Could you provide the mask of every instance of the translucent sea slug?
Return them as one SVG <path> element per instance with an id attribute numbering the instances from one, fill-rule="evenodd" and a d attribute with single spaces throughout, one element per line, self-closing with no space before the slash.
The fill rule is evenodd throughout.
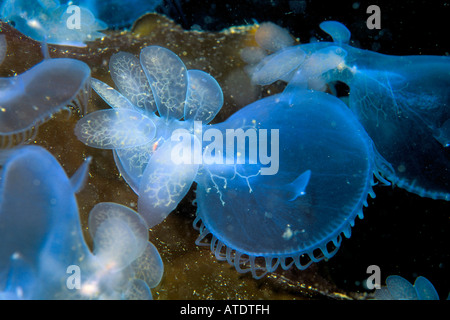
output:
<path id="1" fill-rule="evenodd" d="M 200 122 L 205 125 L 213 119 L 223 105 L 223 95 L 220 87 L 211 75 L 199 70 L 187 70 L 183 62 L 171 51 L 158 46 L 152 46 L 142 49 L 139 60 L 132 54 L 122 52 L 112 56 L 110 63 L 111 75 L 120 93 L 97 79 L 92 79 L 92 87 L 113 109 L 97 111 L 90 113 L 78 122 L 75 131 L 78 138 L 89 146 L 114 150 L 114 155 L 118 169 L 131 187 L 139 196 L 138 209 L 151 227 L 159 223 L 174 209 L 190 188 L 198 171 L 199 163 L 192 162 L 175 165 L 169 162 L 173 149 L 180 141 L 174 141 L 172 133 L 181 130 L 188 133 L 188 140 L 200 148 L 198 139 L 194 133 L 194 122 Z"/>
<path id="2" fill-rule="evenodd" d="M 334 255 L 342 242 L 342 234 L 349 238 L 356 216 L 363 217 L 362 209 L 368 195 L 375 196 L 372 190 L 374 173 L 382 182 L 388 183 L 379 174 L 379 169 L 390 167 L 377 153 L 370 138 L 345 104 L 331 95 L 294 88 L 288 92 L 258 101 L 240 110 L 223 123 L 206 126 L 198 125 L 198 121 L 210 122 L 222 105 L 223 99 L 220 88 L 212 77 L 200 71 L 187 71 L 179 58 L 167 49 L 152 46 L 142 49 L 139 62 L 133 55 L 122 53 L 112 56 L 110 64 L 112 76 L 121 93 L 94 78 L 92 86 L 114 109 L 91 112 L 77 123 L 76 134 L 80 140 L 93 147 L 114 149 L 117 166 L 126 180 L 139 196 L 138 210 L 144 217 L 151 227 L 160 222 L 173 210 L 189 189 L 193 181 L 197 182 L 197 218 L 195 222 L 201 233 L 197 242 L 201 244 L 208 234 L 212 234 L 211 248 L 219 259 L 226 260 L 241 272 L 251 271 L 256 278 L 274 270 L 279 266 L 286 269 L 295 264 L 301 270 L 316 262 Z M 185 142 L 194 152 L 187 152 L 186 161 L 180 161 L 179 152 Z M 200 145 L 200 163 L 194 160 Z M 156 104 L 159 116 L 154 114 Z M 189 133 L 181 139 L 183 131 Z"/>
<path id="3" fill-rule="evenodd" d="M 349 46 L 350 31 L 339 22 L 327 21 L 320 25 L 323 30 L 331 35 L 334 42 L 318 42 L 286 47 L 266 57 L 258 64 L 250 68 L 253 81 L 257 84 L 266 85 L 278 80 L 288 81 L 287 91 L 295 87 L 323 90 L 328 86 L 332 88 L 334 82 L 341 81 L 350 87 L 349 106 L 370 136 L 379 152 L 392 166 L 394 170 L 382 171 L 382 175 L 394 184 L 418 195 L 435 199 L 450 200 L 450 173 L 448 169 L 450 162 L 449 144 L 450 134 L 450 76 L 450 58 L 435 56 L 390 56 Z"/>
<path id="4" fill-rule="evenodd" d="M 261 175 L 262 164 L 241 164 L 203 165 L 197 176 L 197 217 L 195 224 L 200 230 L 199 244 L 211 234 L 210 248 L 218 259 L 226 260 L 241 272 L 252 272 L 255 279 L 280 267 L 287 269 L 294 265 L 300 269 L 305 269 L 312 263 L 334 256 L 342 242 L 342 235 L 349 237 L 356 217 L 362 218 L 367 196 L 375 196 L 372 188 L 374 184 L 373 175 L 383 182 L 387 183 L 379 174 L 380 167 L 389 166 L 377 153 L 372 142 L 348 108 L 338 99 L 322 92 L 303 90 L 298 90 L 259 100 L 235 113 L 227 121 L 213 126 L 223 132 L 230 128 L 248 128 L 254 126 L 255 130 L 267 130 L 279 127 L 279 144 L 267 138 L 267 149 L 279 152 L 279 169 L 275 175 Z M 245 149 L 247 157 L 251 152 L 252 144 Z"/>
<path id="5" fill-rule="evenodd" d="M 120 0 L 110 0 L 106 1 L 98 0 L 78 0 L 73 3 L 89 9 L 95 17 L 106 23 L 109 27 L 116 28 L 126 27 L 134 23 L 139 17 L 148 12 L 153 12 L 158 5 L 163 2 L 160 0 L 130 0 L 126 1 Z M 172 5 L 179 6 L 178 0 Z M 72 1 L 64 0 L 63 2 L 74 2 Z"/>
<path id="6" fill-rule="evenodd" d="M 25 72 L 14 77 L 0 78 L 0 146 L 5 149 L 32 139 L 37 132 L 38 126 L 52 117 L 52 115 L 62 110 L 67 110 L 71 107 L 85 113 L 90 92 L 89 84 L 91 71 L 88 65 L 81 61 L 67 58 L 45 59 Z M 46 45 L 42 50 L 46 51 Z"/>
<path id="7" fill-rule="evenodd" d="M 95 18 L 91 11 L 85 7 L 71 4 L 62 4 L 57 0 L 41 0 L 37 1 L 15 0 L 5 0 L 2 5 L 0 11 L 1 20 L 13 22 L 16 29 L 37 41 L 45 41 L 51 44 L 85 47 L 85 42 L 94 40 L 105 36 L 98 31 L 106 29 L 107 25 L 103 22 Z"/>
<path id="8" fill-rule="evenodd" d="M 130 209 L 114 203 L 100 203 L 91 210 L 89 221 L 89 228 L 94 241 L 94 251 L 90 251 L 83 238 L 75 194 L 83 185 L 87 175 L 90 158 L 80 168 L 70 180 L 60 165 L 50 153 L 41 147 L 33 146 L 25 146 L 9 150 L 2 158 L 0 193 L 0 239 L 2 243 L 0 250 L 0 298 L 5 299 L 147 299 L 152 298 L 150 288 L 155 287 L 161 279 L 163 271 L 162 261 L 157 250 L 148 240 L 147 226 L 140 216 Z"/>
<path id="9" fill-rule="evenodd" d="M 439 297 L 433 285 L 429 280 L 422 276 L 417 277 L 414 283 L 414 285 L 402 277 L 396 275 L 392 275 L 386 278 L 386 286 L 383 286 L 382 288 L 375 291 L 375 299 L 380 300 L 439 300 Z"/>

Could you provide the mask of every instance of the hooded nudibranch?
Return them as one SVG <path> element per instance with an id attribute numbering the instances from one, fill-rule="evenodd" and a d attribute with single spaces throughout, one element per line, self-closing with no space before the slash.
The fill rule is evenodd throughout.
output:
<path id="1" fill-rule="evenodd" d="M 79 140 L 92 147 L 107 149 L 112 149 L 117 166 L 124 179 L 139 196 L 138 211 L 143 216 L 150 228 L 163 221 L 185 196 L 193 183 L 200 164 L 192 163 L 183 163 L 175 164 L 170 161 L 172 151 L 179 143 L 172 139 L 177 129 L 186 132 L 189 140 L 200 149 L 199 142 L 194 133 L 195 123 L 201 122 L 204 127 L 214 118 L 223 105 L 223 93 L 216 80 L 206 72 L 199 70 L 188 70 L 180 58 L 170 50 L 159 46 L 149 46 L 142 49 L 139 58 L 130 53 L 122 52 L 113 55 L 110 60 L 110 72 L 118 91 L 96 79 L 92 79 L 91 84 L 93 88 L 112 108 L 93 112 L 80 119 L 74 129 Z"/>
<path id="2" fill-rule="evenodd" d="M 75 131 L 79 139 L 90 146 L 115 150 L 116 164 L 126 180 L 139 196 L 138 209 L 151 228 L 162 221 L 179 203 L 195 180 L 198 185 L 196 193 L 198 208 L 196 225 L 201 219 L 199 245 L 209 232 L 213 234 L 211 248 L 219 259 L 226 259 L 241 272 L 250 270 L 255 278 L 275 270 L 280 264 L 285 270 L 294 264 L 300 269 L 308 267 L 312 262 L 332 257 L 340 246 L 343 234 L 348 238 L 356 216 L 363 217 L 362 209 L 369 194 L 373 197 L 374 174 L 383 182 L 388 183 L 377 172 L 390 166 L 377 153 L 370 138 L 345 104 L 331 95 L 293 88 L 280 95 L 258 101 L 240 110 L 224 123 L 195 127 L 195 121 L 209 122 L 222 107 L 223 99 L 220 87 L 212 77 L 200 71 L 187 71 L 180 59 L 167 49 L 153 46 L 142 49 L 139 62 L 132 54 L 120 53 L 111 57 L 110 67 L 112 76 L 121 93 L 94 79 L 91 86 L 114 108 L 90 113 L 78 122 Z M 202 145 L 201 162 L 175 163 L 173 151 L 179 143 L 173 133 L 186 128 L 190 146 L 192 134 Z M 228 137 L 231 131 L 249 136 L 238 142 L 237 152 L 227 144 L 236 137 Z M 266 259 L 263 267 L 256 263 L 257 257 Z M 245 139 L 259 136 L 259 140 L 245 143 Z M 243 267 L 247 260 L 251 262 L 248 270 Z M 222 148 L 225 136 L 227 140 L 226 148 Z M 155 115 L 155 104 L 160 116 Z M 178 121 L 184 116 L 185 122 Z"/>
<path id="3" fill-rule="evenodd" d="M 28 36 L 37 41 L 46 41 L 51 44 L 84 47 L 86 46 L 85 42 L 94 40 L 105 36 L 98 31 L 107 29 L 107 24 L 97 19 L 90 10 L 83 6 L 79 6 L 71 2 L 61 4 L 59 0 L 41 0 L 37 1 L 17 0 L 5 0 L 1 6 L 0 11 L 1 20 L 13 22 L 16 29 Z"/>
<path id="4" fill-rule="evenodd" d="M 91 71 L 88 65 L 81 61 L 67 58 L 56 58 L 52 59 L 46 59 L 20 75 L 14 77 L 0 78 L 0 147 L 7 148 L 31 140 L 37 132 L 37 127 L 52 117 L 52 115 L 62 110 L 78 109 L 81 113 L 85 113 L 90 92 L 89 84 Z"/>
<path id="5" fill-rule="evenodd" d="M 83 236 L 75 193 L 81 189 L 86 181 L 90 159 L 87 159 L 73 176 L 69 178 L 57 160 L 44 148 L 36 146 L 23 146 L 3 151 L 1 159 L 2 166 L 0 173 L 0 272 L 0 299 L 152 299 L 150 288 L 157 286 L 163 274 L 163 266 L 160 255 L 154 245 L 148 241 L 148 228 L 144 220 L 133 210 L 116 203 L 99 203 L 91 210 L 89 218 L 89 230 L 93 239 L 93 253 L 89 249 Z"/>
<path id="6" fill-rule="evenodd" d="M 201 167 L 196 178 L 198 185 L 196 192 L 197 214 L 194 224 L 201 232 L 196 244 L 202 244 L 207 236 L 211 234 L 210 248 L 219 260 L 226 260 L 240 272 L 251 272 L 254 278 L 259 278 L 279 268 L 288 269 L 293 265 L 302 270 L 308 267 L 311 263 L 332 257 L 341 245 L 343 235 L 349 239 L 356 217 L 363 218 L 363 206 L 367 206 L 367 195 L 373 196 L 374 175 L 382 182 L 390 184 L 378 174 L 381 167 L 389 167 L 388 163 L 377 153 L 370 138 L 346 105 L 337 98 L 321 92 L 305 90 L 293 90 L 284 93 L 259 100 L 238 111 L 223 123 L 212 126 L 225 134 L 229 128 L 251 131 L 268 132 L 274 129 L 270 139 L 266 136 L 259 141 L 259 156 L 251 142 L 241 151 L 246 159 L 259 158 L 252 164 L 212 164 Z M 279 170 L 264 174 L 262 170 L 267 169 L 267 149 L 273 158 L 279 159 L 278 163 L 270 163 Z"/>
<path id="7" fill-rule="evenodd" d="M 450 58 L 446 56 L 391 56 L 349 46 L 350 32 L 343 24 L 333 21 L 326 21 L 319 26 L 332 37 L 333 42 L 318 42 L 286 47 L 262 59 L 260 63 L 250 68 L 253 82 L 264 86 L 279 80 L 288 81 L 288 86 L 310 88 L 323 90 L 339 81 L 345 83 L 350 89 L 348 104 L 373 141 L 379 153 L 392 165 L 393 171 L 385 171 L 381 174 L 393 184 L 417 195 L 434 199 L 450 200 L 450 116 Z"/>

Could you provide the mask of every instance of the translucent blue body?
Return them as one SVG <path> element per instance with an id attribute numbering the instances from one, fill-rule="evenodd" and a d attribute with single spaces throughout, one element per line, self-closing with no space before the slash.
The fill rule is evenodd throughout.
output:
<path id="1" fill-rule="evenodd" d="M 347 82 L 350 87 L 349 105 L 374 142 L 378 150 L 391 164 L 395 171 L 391 174 L 384 172 L 385 177 L 396 185 L 418 195 L 435 199 L 450 200 L 450 173 L 448 169 L 450 162 L 450 152 L 449 145 L 450 139 L 450 57 L 418 56 L 394 57 L 368 52 L 359 52 L 354 61 L 346 62 L 356 70 Z"/>
<path id="2" fill-rule="evenodd" d="M 213 127 L 223 132 L 230 128 L 249 128 L 253 123 L 256 130 L 279 128 L 279 147 L 269 138 L 268 150 L 279 149 L 279 171 L 272 175 L 261 175 L 262 164 L 204 165 L 197 176 L 197 221 L 201 221 L 199 243 L 209 232 L 214 236 L 210 247 L 219 259 L 226 260 L 242 272 L 251 271 L 254 277 L 259 277 L 281 265 L 285 270 L 294 264 L 300 269 L 305 269 L 313 262 L 332 257 L 340 246 L 342 233 L 349 238 L 356 216 L 363 217 L 362 209 L 369 194 L 373 196 L 373 173 L 377 174 L 377 157 L 370 139 L 347 107 L 338 99 L 324 93 L 301 90 L 288 94 L 282 94 L 260 100 L 238 111 L 226 121 Z M 245 151 L 248 155 L 251 151 L 248 146 Z M 254 261 L 263 258 L 259 265 Z"/>
<path id="3" fill-rule="evenodd" d="M 133 0 L 125 2 L 121 0 L 110 0 L 106 1 L 98 0 L 79 0 L 77 1 L 72 1 L 73 3 L 87 8 L 99 19 L 111 27 L 121 27 L 128 26 L 135 22 L 139 17 L 148 12 L 154 12 L 155 8 L 163 1 L 159 0 Z M 70 2 L 66 0 L 62 2 Z"/>
<path id="4" fill-rule="evenodd" d="M 8 147 L 19 142 L 23 142 L 33 136 L 38 126 L 49 119 L 54 114 L 70 106 L 74 107 L 84 113 L 87 106 L 87 101 L 90 91 L 89 85 L 90 77 L 90 69 L 87 64 L 78 60 L 65 58 L 46 59 L 18 76 L 6 78 L 0 78 L 0 104 L 2 108 L 0 115 L 0 142 L 3 147 Z"/>
<path id="5" fill-rule="evenodd" d="M 15 0 L 5 0 L 2 5 L 0 12 L 1 19 L 5 21 L 13 21 L 16 29 L 37 41 L 43 41 L 44 39 L 51 44 L 85 47 L 85 41 L 91 41 L 104 36 L 100 31 L 107 28 L 107 24 L 99 20 L 85 7 L 77 5 L 77 1 L 73 1 L 69 4 L 62 4 L 57 0 L 41 0 L 37 1 Z"/>
<path id="6" fill-rule="evenodd" d="M 327 22 L 320 26 L 330 34 L 335 42 L 322 42 L 306 44 L 284 49 L 266 58 L 258 65 L 254 67 L 252 77 L 254 82 L 263 85 L 282 79 L 288 82 L 287 90 L 296 87 L 324 90 L 336 81 L 342 81 L 350 87 L 349 106 L 374 142 L 378 151 L 392 166 L 394 171 L 382 171 L 383 175 L 394 184 L 418 195 L 435 199 L 450 200 L 450 152 L 448 147 L 450 140 L 450 75 L 450 58 L 435 56 L 390 56 L 352 47 L 347 44 L 351 34 L 344 26 L 336 22 Z M 285 53 L 297 51 L 300 63 L 295 67 L 284 59 Z M 273 65 L 279 65 L 278 69 L 269 67 Z"/>
<path id="7" fill-rule="evenodd" d="M 1 174 L 0 197 L 0 239 L 2 243 L 0 250 L 0 298 L 12 299 L 151 299 L 150 287 L 156 286 L 160 281 L 163 270 L 161 259 L 156 249 L 148 240 L 147 226 L 140 216 L 130 209 L 114 203 L 99 204 L 91 211 L 90 226 L 94 240 L 94 253 L 91 253 L 83 238 L 75 194 L 83 185 L 87 175 L 89 161 L 85 162 L 70 180 L 56 159 L 42 147 L 27 146 L 11 150 L 5 157 Z"/>
<path id="8" fill-rule="evenodd" d="M 294 87 L 280 95 L 261 100 L 244 108 L 221 124 L 207 125 L 221 108 L 223 101 L 222 91 L 214 79 L 203 71 L 187 70 L 178 56 L 164 48 L 153 46 L 142 49 L 139 60 L 126 52 L 113 55 L 110 64 L 112 77 L 120 92 L 97 80 L 92 79 L 92 87 L 113 108 L 90 113 L 78 122 L 75 131 L 79 139 L 92 147 L 113 149 L 117 166 L 125 179 L 138 195 L 138 210 L 150 227 L 160 223 L 177 205 L 185 195 L 195 180 L 198 184 L 197 193 L 198 212 L 196 222 L 201 231 L 197 244 L 209 233 L 213 234 L 212 249 L 218 258 L 228 260 L 239 272 L 251 271 L 254 277 L 260 277 L 281 265 L 285 270 L 294 264 L 302 270 L 313 262 L 333 256 L 341 244 L 342 234 L 348 237 L 356 216 L 362 217 L 362 210 L 368 195 L 374 196 L 372 189 L 374 174 L 384 181 L 378 174 L 379 167 L 390 167 L 375 151 L 372 142 L 347 106 L 337 98 L 321 92 L 314 92 Z M 139 133 L 133 128 L 133 122 L 148 129 Z M 254 141 L 243 139 L 239 132 L 254 137 Z M 188 144 L 189 153 L 183 154 L 182 144 Z M 129 137 L 128 130 L 136 131 L 133 142 Z M 263 265 L 255 264 L 255 259 L 263 259 Z"/>
<path id="9" fill-rule="evenodd" d="M 195 133 L 195 122 L 200 129 L 213 119 L 223 105 L 223 92 L 213 77 L 201 70 L 187 70 L 183 62 L 171 51 L 158 46 L 150 46 L 142 49 L 139 60 L 132 54 L 121 52 L 112 56 L 110 63 L 111 75 L 119 90 L 115 90 L 99 80 L 92 79 L 92 87 L 113 109 L 101 110 L 89 114 L 78 122 L 75 131 L 79 139 L 88 145 L 94 147 L 114 150 L 114 155 L 118 169 L 132 189 L 139 195 L 138 210 L 150 227 L 160 223 L 172 211 L 188 192 L 197 174 L 200 163 L 188 163 L 174 164 L 170 162 L 172 150 L 179 144 L 178 140 L 173 140 L 173 133 L 177 130 L 183 130 L 189 140 L 200 149 L 200 143 Z M 141 124 L 136 127 L 138 118 Z"/>
<path id="10" fill-rule="evenodd" d="M 382 288 L 375 291 L 375 299 L 380 300 L 439 300 L 439 297 L 433 285 L 429 280 L 422 276 L 417 277 L 414 283 L 414 285 L 402 277 L 396 275 L 392 275 L 386 278 L 386 286 L 383 286 Z"/>

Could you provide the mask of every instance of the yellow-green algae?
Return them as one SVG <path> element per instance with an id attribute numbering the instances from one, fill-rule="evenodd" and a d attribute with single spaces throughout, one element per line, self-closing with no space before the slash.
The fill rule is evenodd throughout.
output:
<path id="1" fill-rule="evenodd" d="M 159 286 L 152 290 L 154 299 L 319 299 L 326 298 L 339 299 L 362 298 L 359 294 L 343 292 L 317 272 L 318 266 L 314 264 L 304 272 L 294 269 L 271 274 L 260 280 L 253 279 L 250 274 L 241 274 L 225 262 L 218 262 L 208 247 L 199 247 L 194 244 L 199 232 L 192 227 L 196 209 L 192 202 L 196 196 L 192 189 L 175 211 L 164 222 L 150 230 L 150 239 L 157 247 L 163 260 L 165 269 L 163 278 Z M 223 89 L 225 102 L 224 106 L 214 121 L 219 122 L 223 121 L 236 111 L 259 98 L 269 90 L 253 86 L 244 70 L 245 64 L 240 57 L 240 49 L 255 45 L 254 34 L 259 25 L 234 27 L 218 32 L 186 31 L 164 16 L 149 14 L 140 18 L 134 25 L 131 31 L 107 31 L 104 39 L 91 42 L 84 48 L 49 45 L 50 56 L 78 59 L 88 64 L 92 71 L 92 76 L 114 87 L 112 80 L 109 75 L 109 57 L 120 50 L 138 55 L 141 49 L 149 45 L 162 45 L 179 55 L 189 69 L 201 69 L 215 77 Z M 56 157 L 70 176 L 89 155 L 93 157 L 87 184 L 77 196 L 85 239 L 91 244 L 87 229 L 87 216 L 92 207 L 99 202 L 116 202 L 136 209 L 137 197 L 117 171 L 111 151 L 87 147 L 74 136 L 74 126 L 81 115 L 74 113 L 69 117 L 63 112 L 56 115 L 49 121 L 40 126 L 35 140 L 28 143 L 46 147 Z M 43 57 L 40 43 L 25 36 L 4 22 L 0 22 L 0 32 L 6 35 L 8 48 L 6 57 L 0 68 L 0 76 L 5 77 L 20 74 L 41 61 Z M 88 112 L 109 107 L 93 91 L 87 108 Z"/>

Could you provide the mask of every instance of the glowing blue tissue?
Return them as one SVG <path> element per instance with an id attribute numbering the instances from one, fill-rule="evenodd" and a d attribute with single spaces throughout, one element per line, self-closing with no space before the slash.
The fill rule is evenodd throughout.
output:
<path id="1" fill-rule="evenodd" d="M 171 162 L 172 156 L 183 160 L 183 154 L 177 154 L 177 146 L 185 140 L 201 153 L 201 144 L 195 133 L 195 124 L 199 123 L 200 129 L 211 121 L 223 105 L 223 93 L 215 79 L 205 72 L 198 70 L 187 70 L 180 58 L 168 49 L 157 46 L 149 46 L 141 50 L 139 59 L 132 54 L 120 52 L 112 56 L 110 62 L 110 72 L 119 92 L 99 80 L 93 79 L 91 83 L 92 88 L 113 108 L 89 113 L 76 124 L 75 133 L 81 141 L 92 147 L 113 149 L 114 156 L 118 169 L 126 181 L 139 196 L 138 210 L 150 227 L 160 223 L 175 208 L 189 190 L 197 174 L 200 162 L 189 159 L 195 154 L 187 155 L 185 161 Z M 187 138 L 176 134 L 177 130 L 187 134 Z"/>
<path id="2" fill-rule="evenodd" d="M 320 28 L 332 37 L 334 42 L 338 43 L 340 45 L 344 44 L 348 44 L 350 40 L 351 34 L 347 27 L 340 23 L 335 21 L 325 21 L 320 24 Z"/>
<path id="3" fill-rule="evenodd" d="M 312 263 L 331 257 L 336 253 L 342 241 L 342 235 L 349 237 L 356 217 L 363 218 L 362 208 L 367 205 L 366 199 L 368 195 L 373 196 L 374 175 L 385 182 L 379 175 L 380 166 L 388 165 L 377 153 L 370 138 L 345 104 L 333 96 L 318 91 L 298 90 L 269 97 L 255 102 L 238 111 L 227 120 L 212 126 L 225 135 L 230 128 L 246 130 L 250 142 L 228 163 L 203 165 L 199 170 L 196 180 L 198 186 L 196 191 L 197 217 L 194 223 L 201 232 L 196 244 L 202 244 L 207 235 L 212 234 L 210 248 L 219 260 L 226 260 L 240 272 L 251 272 L 256 279 L 280 267 L 287 269 L 294 265 L 302 271 Z M 254 153 L 256 140 L 252 141 L 251 132 L 266 133 L 258 136 L 258 153 Z M 269 154 L 273 157 L 269 174 L 262 171 L 269 168 L 266 161 Z M 224 157 L 229 161 L 231 156 L 228 149 Z M 239 162 L 239 157 L 244 157 L 247 161 Z M 255 156 L 259 160 L 251 163 Z"/>
<path id="4" fill-rule="evenodd" d="M 98 31 L 107 29 L 107 25 L 94 16 L 89 9 L 72 3 L 62 4 L 57 0 L 43 0 L 31 2 L 24 0 L 5 0 L 0 10 L 0 16 L 2 20 L 14 22 L 15 28 L 24 34 L 40 42 L 45 40 L 51 44 L 85 47 L 85 42 L 94 40 L 105 36 Z"/>
<path id="5" fill-rule="evenodd" d="M 258 64 L 252 68 L 252 80 L 255 84 L 266 85 L 278 80 L 288 81 L 289 85 L 301 88 L 311 88 L 317 90 L 323 91 L 326 83 L 323 77 L 324 73 L 342 66 L 347 55 L 347 51 L 341 47 L 332 45 L 323 46 L 323 43 L 315 43 L 313 44 L 298 45 L 286 48 L 272 55 L 267 56 Z"/>
<path id="6" fill-rule="evenodd" d="M 222 107 L 224 100 L 222 91 L 220 86 L 215 79 L 205 72 L 200 70 L 188 70 L 188 86 L 184 110 L 184 117 L 185 121 L 200 121 L 206 123 L 206 124 L 213 120 Z"/>
<path id="7" fill-rule="evenodd" d="M 188 84 L 188 79 L 187 70 L 182 61 L 176 54 L 165 48 L 157 46 L 149 46 L 141 50 L 140 57 L 140 62 L 151 86 L 160 117 L 166 120 L 173 119 L 180 120 L 184 114 L 184 107 Z"/>
<path id="8" fill-rule="evenodd" d="M 139 146 L 144 145 L 152 141 L 155 135 L 156 128 L 150 118 L 134 110 L 120 109 L 109 112 L 111 110 L 106 110 L 100 111 L 91 116 L 81 129 L 86 141 L 89 145 L 104 149 L 116 149 L 125 147 L 130 145 Z M 103 131 L 96 130 L 101 127 Z M 95 133 L 90 135 L 91 131 Z"/>
<path id="9" fill-rule="evenodd" d="M 130 53 L 124 52 L 120 52 L 111 56 L 110 61 L 110 74 L 119 92 L 109 89 L 99 92 L 100 86 L 111 88 L 101 82 L 94 79 L 93 87 L 102 97 L 107 98 L 109 94 L 119 97 L 125 97 L 131 102 L 130 106 L 125 106 L 126 102 L 119 102 L 107 101 L 112 107 L 119 106 L 122 108 L 125 107 L 132 109 L 136 107 L 139 110 L 143 110 L 143 114 L 151 114 L 158 109 L 157 108 L 153 93 L 145 73 L 138 58 Z"/>
<path id="10" fill-rule="evenodd" d="M 376 144 L 378 150 L 392 165 L 396 172 L 384 173 L 385 177 L 396 185 L 421 196 L 437 199 L 450 200 L 450 174 L 447 169 L 450 164 L 449 134 L 450 110 L 449 104 L 450 100 L 450 57 L 418 56 L 394 57 L 367 52 L 364 54 L 373 61 L 367 69 L 357 67 L 348 81 L 350 88 L 350 107 Z M 359 61 L 355 60 L 355 65 L 359 65 Z"/>
<path id="11" fill-rule="evenodd" d="M 450 200 L 450 172 L 447 170 L 450 164 L 450 107 L 450 58 L 435 56 L 391 56 L 352 47 L 348 43 L 351 33 L 339 22 L 328 21 L 321 24 L 321 28 L 332 36 L 334 42 L 318 42 L 286 48 L 266 57 L 258 65 L 251 67 L 253 83 L 264 85 L 279 80 L 288 81 L 287 91 L 297 88 L 308 88 L 324 91 L 329 88 L 333 89 L 333 83 L 341 81 L 350 87 L 349 106 L 374 142 L 378 151 L 392 166 L 394 170 L 382 170 L 382 175 L 394 184 L 420 196 L 436 199 Z M 290 61 L 283 62 L 283 58 L 287 53 L 297 51 L 299 64 L 294 67 Z M 272 67 L 279 64 L 278 68 Z"/>
<path id="12" fill-rule="evenodd" d="M 112 76 L 121 94 L 98 80 L 92 80 L 92 87 L 113 108 L 88 114 L 78 122 L 75 131 L 80 140 L 93 147 L 101 147 L 97 142 L 123 137 L 123 148 L 114 150 L 116 163 L 124 178 L 138 195 L 138 210 L 150 227 L 160 223 L 178 204 L 188 191 L 193 181 L 197 182 L 197 198 L 198 210 L 195 224 L 200 227 L 199 245 L 208 234 L 213 234 L 211 248 L 220 260 L 226 260 L 241 272 L 251 271 L 254 277 L 258 278 L 280 266 L 286 270 L 295 264 L 299 269 L 305 269 L 313 262 L 332 257 L 339 248 L 343 235 L 349 238 L 356 216 L 363 217 L 362 210 L 368 195 L 373 196 L 374 175 L 381 181 L 388 184 L 379 174 L 380 168 L 386 169 L 389 165 L 376 151 L 370 138 L 345 104 L 333 96 L 320 92 L 301 89 L 294 87 L 282 94 L 258 101 L 240 110 L 223 123 L 206 125 L 222 107 L 223 97 L 220 87 L 211 76 L 201 71 L 187 71 L 180 59 L 172 51 L 159 47 L 147 47 L 142 50 L 139 64 L 134 56 L 122 53 L 112 56 L 110 64 Z M 148 118 L 145 122 L 154 124 L 156 133 L 152 141 L 144 146 L 131 143 L 121 125 L 122 120 L 132 125 L 132 119 L 122 118 L 122 109 L 124 117 L 129 112 L 139 112 Z M 119 115 L 103 123 L 96 120 L 104 114 Z M 334 54 L 337 48 L 326 48 L 315 56 Z M 104 137 L 93 142 L 91 136 Z M 255 262 L 263 260 L 262 266 Z M 184 116 L 184 121 L 177 120 Z"/>
<path id="13" fill-rule="evenodd" d="M 396 275 L 392 275 L 386 278 L 386 285 L 375 291 L 375 299 L 380 300 L 439 300 L 438 294 L 433 285 L 429 280 L 422 276 L 417 277 L 413 285 L 408 281 L 402 277 Z"/>
<path id="14" fill-rule="evenodd" d="M 21 299 L 52 298 L 58 297 L 60 287 L 65 287 L 65 281 L 67 277 L 66 270 L 69 265 L 79 264 L 81 258 L 89 252 L 83 240 L 79 223 L 78 210 L 71 182 L 56 160 L 43 148 L 32 146 L 12 150 L 2 169 L 0 211 L 1 240 L 3 244 L 0 250 L 0 290 L 12 294 Z M 23 269 L 27 275 L 24 280 L 20 278 Z M 88 162 L 84 163 L 83 167 L 87 166 Z"/>
<path id="15" fill-rule="evenodd" d="M 172 159 L 183 157 L 174 154 L 179 143 L 178 141 L 167 140 L 151 157 L 145 170 L 144 170 L 139 188 L 139 196 L 138 205 L 139 213 L 144 215 L 150 226 L 153 226 L 163 221 L 169 213 L 173 211 L 188 192 L 197 174 L 199 164 L 190 159 L 184 163 L 175 163 Z M 201 150 L 200 143 L 196 137 L 191 134 L 193 149 Z"/>
<path id="16" fill-rule="evenodd" d="M 71 1 L 75 4 L 89 8 L 94 15 L 111 27 L 125 27 L 130 25 L 147 12 L 153 12 L 162 1 L 160 0 L 130 0 L 126 1 L 120 0 L 110 0 L 106 1 L 102 0 L 80 0 L 76 1 Z M 65 0 L 64 2 L 69 2 L 69 0 Z"/>
<path id="17" fill-rule="evenodd" d="M 261 85 L 267 85 L 272 83 L 286 75 L 288 75 L 293 71 L 304 61 L 306 54 L 299 45 L 293 47 L 289 47 L 282 50 L 275 56 L 268 56 L 261 61 L 258 65 L 252 72 L 252 81 Z"/>
<path id="18" fill-rule="evenodd" d="M 162 261 L 157 249 L 148 239 L 148 227 L 145 221 L 133 210 L 118 203 L 98 203 L 91 211 L 89 217 L 89 231 L 94 240 L 94 254 L 99 263 L 105 268 L 100 275 L 103 277 L 105 272 L 109 273 L 111 277 L 116 277 L 116 274 L 119 270 L 125 276 L 144 281 L 144 283 L 149 288 L 153 288 L 157 286 L 162 278 L 164 269 Z M 143 284 L 133 283 L 133 286 L 137 284 L 141 287 Z"/>
<path id="19" fill-rule="evenodd" d="M 75 194 L 82 186 L 87 177 L 89 158 L 78 170 L 70 180 L 60 165 L 52 155 L 43 148 L 35 146 L 26 146 L 3 152 L 0 191 L 0 239 L 3 244 L 0 248 L 0 298 L 9 299 L 128 299 L 151 298 L 150 288 L 156 286 L 160 281 L 163 271 L 161 259 L 156 249 L 148 240 L 147 225 L 133 210 L 114 203 L 100 203 L 92 210 L 89 225 L 94 238 L 94 253 L 90 251 L 83 238 Z"/>
<path id="20" fill-rule="evenodd" d="M 27 141 L 36 134 L 38 126 L 52 117 L 52 115 L 70 106 L 85 113 L 90 92 L 89 82 L 90 78 L 90 69 L 88 65 L 78 60 L 66 58 L 56 58 L 54 59 L 45 59 L 25 72 L 14 77 L 0 78 L 0 103 L 1 107 L 0 118 L 0 143 L 1 147 L 7 147 Z"/>

